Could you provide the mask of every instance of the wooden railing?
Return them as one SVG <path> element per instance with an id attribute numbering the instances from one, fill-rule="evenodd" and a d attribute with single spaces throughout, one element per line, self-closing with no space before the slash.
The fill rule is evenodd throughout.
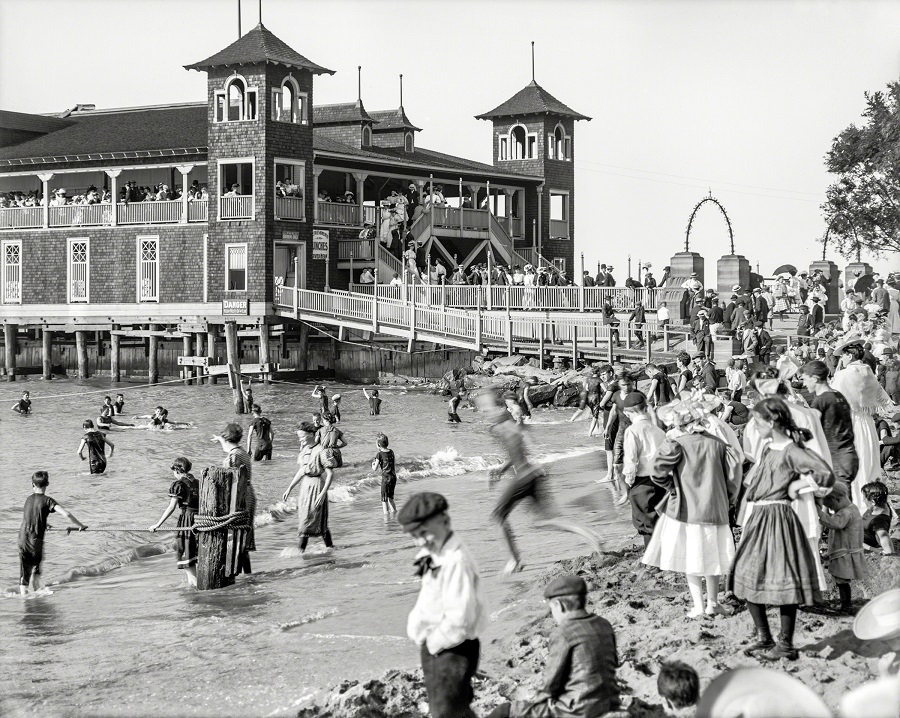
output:
<path id="1" fill-rule="evenodd" d="M 507 217 L 496 217 L 497 221 L 504 229 L 510 237 L 519 238 L 524 236 L 524 222 L 521 218 Z"/>
<path id="2" fill-rule="evenodd" d="M 108 203 L 90 205 L 76 204 L 49 207 L 49 226 L 53 227 L 76 226 L 112 225 L 112 205 Z"/>
<path id="3" fill-rule="evenodd" d="M 569 224 L 568 220 L 556 220 L 550 219 L 550 238 L 569 238 Z"/>
<path id="4" fill-rule="evenodd" d="M 286 197 L 276 196 L 275 201 L 275 216 L 279 219 L 286 219 L 303 220 L 305 217 L 305 200 L 301 197 Z"/>
<path id="5" fill-rule="evenodd" d="M 359 226 L 360 209 L 358 204 L 352 204 L 318 201 L 318 213 L 316 222 L 321 224 L 345 225 L 350 226 Z"/>
<path id="6" fill-rule="evenodd" d="M 119 224 L 143 224 L 178 223 L 182 216 L 183 204 L 181 200 L 169 200 L 165 201 L 139 202 L 117 205 L 117 220 Z"/>
<path id="7" fill-rule="evenodd" d="M 219 198 L 219 219 L 224 220 L 253 219 L 253 203 L 254 199 L 253 195 L 241 195 L 239 196 L 223 196 Z"/>
<path id="8" fill-rule="evenodd" d="M 339 260 L 347 260 L 352 259 L 357 260 L 372 261 L 375 257 L 375 245 L 379 240 L 374 239 L 346 239 L 337 241 L 338 257 Z"/>
<path id="9" fill-rule="evenodd" d="M 43 207 L 39 206 L 35 207 L 9 207 L 0 209 L 0 229 L 20 229 L 41 228 L 43 225 Z"/>
<path id="10" fill-rule="evenodd" d="M 188 222 L 204 222 L 208 221 L 208 200 L 196 200 L 188 203 Z"/>

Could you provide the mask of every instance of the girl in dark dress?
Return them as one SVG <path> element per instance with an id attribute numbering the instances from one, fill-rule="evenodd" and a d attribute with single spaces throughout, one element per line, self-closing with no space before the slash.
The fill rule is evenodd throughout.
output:
<path id="1" fill-rule="evenodd" d="M 169 491 L 170 502 L 157 523 L 150 527 L 150 532 L 156 532 L 177 508 L 181 509 L 177 523 L 178 528 L 191 528 L 199 508 L 199 481 L 190 472 L 192 464 L 186 457 L 179 457 L 173 463 L 171 467 L 175 480 L 171 485 Z M 185 570 L 189 585 L 193 587 L 197 585 L 196 567 L 198 552 L 197 532 L 192 531 L 179 531 L 176 537 L 176 560 L 178 569 Z"/>
<path id="2" fill-rule="evenodd" d="M 862 516 L 864 544 L 872 548 L 880 548 L 883 555 L 890 555 L 894 553 L 890 532 L 892 516 L 892 511 L 887 502 L 888 494 L 887 487 L 880 480 L 863 485 L 862 494 L 868 506 Z"/>
<path id="3" fill-rule="evenodd" d="M 115 448 L 113 443 L 109 441 L 103 433 L 95 429 L 92 420 L 84 420 L 83 427 L 86 431 L 81 440 L 77 453 L 82 460 L 85 460 L 84 449 L 87 448 L 91 474 L 104 474 L 107 464 L 105 453 L 105 446 L 110 446 L 110 457 L 112 457 Z"/>
<path id="4" fill-rule="evenodd" d="M 801 489 L 810 490 L 830 489 L 835 480 L 830 468 L 819 456 L 804 448 L 803 441 L 811 435 L 795 425 L 787 404 L 779 397 L 766 397 L 753 407 L 753 423 L 765 443 L 758 460 L 744 480 L 749 514 L 731 569 L 730 586 L 736 597 L 746 600 L 756 631 L 756 641 L 743 652 L 765 660 L 796 659 L 798 655 L 792 644 L 798 605 L 811 604 L 821 600 L 817 564 L 802 524 L 789 503 Z M 766 610 L 767 605 L 779 606 L 781 618 L 781 629 L 776 642 L 770 633 Z"/>

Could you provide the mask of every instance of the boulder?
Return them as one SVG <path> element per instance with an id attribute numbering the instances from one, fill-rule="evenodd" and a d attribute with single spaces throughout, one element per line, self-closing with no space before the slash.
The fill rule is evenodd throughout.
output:
<path id="1" fill-rule="evenodd" d="M 529 387 L 529 399 L 533 406 L 538 406 L 553 403 L 559 388 L 551 384 L 539 384 Z"/>
<path id="2" fill-rule="evenodd" d="M 578 404 L 581 391 L 580 387 L 576 387 L 571 385 L 565 385 L 559 387 L 554 400 L 554 406 L 561 407 L 574 406 Z"/>

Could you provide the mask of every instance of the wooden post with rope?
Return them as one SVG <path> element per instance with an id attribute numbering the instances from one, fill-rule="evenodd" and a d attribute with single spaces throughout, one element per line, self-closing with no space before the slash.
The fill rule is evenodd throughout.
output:
<path id="1" fill-rule="evenodd" d="M 243 393 L 241 389 L 241 385 L 240 364 L 238 354 L 238 336 L 236 323 L 232 321 L 227 321 L 225 325 L 226 351 L 229 368 L 230 383 L 231 383 L 235 413 L 240 415 L 245 413 Z"/>
<path id="2" fill-rule="evenodd" d="M 249 535 L 248 507 L 249 485 L 246 468 L 228 469 L 213 466 L 204 470 L 200 484 L 199 501 L 199 511 L 195 520 L 198 536 L 197 586 L 200 591 L 222 588 L 233 584 L 237 573 L 243 568 L 249 573 L 249 561 L 244 559 Z"/>

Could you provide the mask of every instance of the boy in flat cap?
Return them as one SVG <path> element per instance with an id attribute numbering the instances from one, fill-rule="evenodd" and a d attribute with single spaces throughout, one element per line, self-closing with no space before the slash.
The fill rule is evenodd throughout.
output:
<path id="1" fill-rule="evenodd" d="M 540 695 L 536 701 L 516 701 L 498 706 L 488 718 L 598 718 L 619 707 L 619 691 L 614 672 L 619 664 L 613 627 L 603 618 L 585 610 L 587 588 L 584 580 L 575 575 L 564 575 L 551 582 L 543 592 L 558 628 L 550 635 L 550 653 L 545 671 L 545 679 Z"/>
<path id="2" fill-rule="evenodd" d="M 421 647 L 421 660 L 431 717 L 436 718 L 467 718 L 475 715 L 469 707 L 473 697 L 471 681 L 477 669 L 480 651 L 479 635 L 486 621 L 478 568 L 475 560 L 452 529 L 446 499 L 438 493 L 424 492 L 412 495 L 400 511 L 397 518 L 404 531 L 409 534 L 420 549 L 415 562 L 421 581 L 420 593 L 408 618 L 407 635 Z"/>

